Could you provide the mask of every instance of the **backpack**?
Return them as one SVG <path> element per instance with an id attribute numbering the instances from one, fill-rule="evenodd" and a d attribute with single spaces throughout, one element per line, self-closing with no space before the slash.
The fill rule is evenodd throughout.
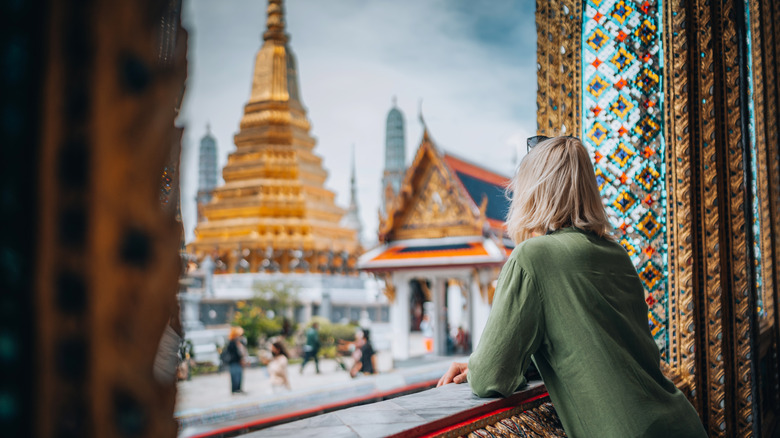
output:
<path id="1" fill-rule="evenodd" d="M 235 356 L 231 348 L 230 348 L 233 344 L 232 340 L 224 347 L 221 353 L 220 358 L 223 364 L 227 365 L 235 361 Z"/>

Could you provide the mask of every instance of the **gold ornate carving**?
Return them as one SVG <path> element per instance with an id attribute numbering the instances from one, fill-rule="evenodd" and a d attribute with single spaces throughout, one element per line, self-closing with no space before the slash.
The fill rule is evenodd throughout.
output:
<path id="1" fill-rule="evenodd" d="M 547 74 L 549 67 L 547 59 L 548 44 L 545 42 L 549 31 L 549 22 L 547 8 L 550 8 L 550 0 L 536 0 L 536 12 L 535 19 L 537 34 L 537 132 L 545 135 L 548 131 L 548 112 L 547 97 L 550 92 Z"/>
<path id="2" fill-rule="evenodd" d="M 774 290 L 772 242 L 771 236 L 772 230 L 770 204 L 769 154 L 766 147 L 767 143 L 767 128 L 764 118 L 766 111 L 764 91 L 764 73 L 763 50 L 761 39 L 761 14 L 760 5 L 755 1 L 751 1 L 749 5 L 751 34 L 753 41 L 751 45 L 752 51 L 752 74 L 755 134 L 757 179 L 754 183 L 758 200 L 760 231 L 761 241 L 757 243 L 761 254 L 761 264 L 755 268 L 760 272 L 762 281 L 761 288 L 757 291 L 762 300 L 765 312 L 765 318 L 771 322 L 774 314 L 774 305 L 770 291 Z"/>
<path id="3" fill-rule="evenodd" d="M 432 292 L 428 284 L 428 281 L 424 279 L 418 279 L 418 284 L 419 284 L 424 296 L 426 301 L 434 301 L 434 296 L 433 298 Z"/>
<path id="4" fill-rule="evenodd" d="M 777 146 L 780 133 L 778 129 L 777 120 L 778 103 L 777 98 L 778 94 L 777 46 L 777 35 L 774 34 L 773 29 L 777 17 L 773 17 L 773 5 L 771 2 L 757 2 L 760 7 L 760 35 L 764 44 L 762 52 L 763 76 L 762 81 L 766 95 L 764 117 L 765 121 L 766 133 L 765 143 L 758 145 L 766 155 L 769 172 L 767 181 L 769 201 L 766 210 L 770 212 L 771 226 L 767 235 L 772 236 L 770 246 L 776 256 L 772 263 L 772 267 L 775 274 L 780 273 L 780 233 L 780 189 L 780 150 Z M 780 311 L 778 307 L 777 296 L 770 292 L 768 298 L 772 306 L 772 316 L 767 315 L 769 320 L 776 324 L 778 319 L 773 317 L 775 313 Z M 756 2 L 750 2 L 757 10 Z M 775 7 L 774 11 L 778 12 L 780 8 Z M 775 275 L 774 281 L 780 281 Z M 767 287 L 767 291 L 774 290 Z M 776 332 L 779 337 L 780 332 Z"/>
<path id="5" fill-rule="evenodd" d="M 537 129 L 540 134 L 549 135 L 571 134 L 579 136 L 581 128 L 581 89 L 580 85 L 581 67 L 581 56 L 580 39 L 582 24 L 582 1 L 568 0 L 553 1 L 537 0 L 536 22 L 537 26 L 537 80 L 538 84 L 537 103 Z"/>
<path id="6" fill-rule="evenodd" d="M 769 199 L 766 210 L 770 213 L 770 227 L 768 234 L 774 258 L 771 264 L 773 274 L 774 288 L 766 288 L 765 299 L 769 301 L 767 318 L 768 324 L 773 325 L 774 351 L 778 351 L 780 339 L 780 305 L 778 293 L 778 286 L 780 270 L 780 148 L 778 148 L 778 63 L 778 40 L 774 30 L 780 18 L 780 9 L 775 2 L 751 1 L 751 10 L 760 8 L 760 32 L 752 37 L 761 41 L 763 60 L 763 79 L 765 102 L 763 116 L 765 120 L 766 136 L 765 143 L 757 145 L 766 153 L 769 174 L 765 184 L 768 186 Z M 772 370 L 767 370 L 774 375 L 770 381 L 775 381 L 776 387 L 768 391 L 773 397 L 774 406 L 780 406 L 780 389 L 777 385 L 780 381 L 780 364 L 774 359 Z M 773 403 L 766 399 L 765 404 Z M 768 267 L 769 263 L 764 264 Z"/>
<path id="7" fill-rule="evenodd" d="M 526 406 L 517 407 L 486 418 L 481 419 L 464 427 L 465 431 L 474 428 L 466 436 L 470 438 L 482 438 L 486 437 L 505 438 L 512 438 L 522 436 L 545 438 L 555 438 L 567 436 L 553 406 L 548 400 L 542 403 L 532 403 L 538 406 L 530 408 Z M 442 437 L 456 436 L 465 432 L 458 429 Z"/>
<path id="8" fill-rule="evenodd" d="M 452 236 L 481 235 L 478 211 L 472 211 L 471 205 L 454 180 L 440 154 L 431 141 L 426 130 L 424 137 L 413 162 L 407 170 L 400 191 L 387 210 L 387 216 L 380 219 L 379 241 L 420 238 L 436 238 Z"/>
<path id="9" fill-rule="evenodd" d="M 690 63 L 687 50 L 688 39 L 685 0 L 673 0 L 666 3 L 664 12 L 665 28 L 664 42 L 666 62 L 665 81 L 665 94 L 667 98 L 664 109 L 665 135 L 669 145 L 666 159 L 667 169 L 667 182 L 670 196 L 667 215 L 668 219 L 669 291 L 670 296 L 669 303 L 670 374 L 691 376 L 687 381 L 687 388 L 680 387 L 681 382 L 675 381 L 694 405 L 699 406 L 695 388 L 695 339 L 694 272 L 692 192 L 691 183 L 691 139 L 689 134 L 690 124 L 688 108 L 688 75 L 679 73 L 688 71 Z"/>
<path id="10" fill-rule="evenodd" d="M 289 111 L 279 110 L 264 110 L 266 111 L 254 112 L 247 112 L 241 120 L 240 125 L 241 130 L 267 124 L 288 124 L 306 131 L 310 130 L 310 123 L 305 118 L 295 117 L 295 115 Z"/>
<path id="11" fill-rule="evenodd" d="M 474 234 L 472 213 L 467 210 L 464 202 L 457 193 L 457 187 L 448 183 L 443 174 L 443 170 L 437 166 L 429 165 L 423 180 L 401 219 L 396 230 L 398 238 L 430 237 L 432 232 L 442 234 L 436 237 L 458 235 L 457 231 L 466 228 L 467 234 Z"/>
<path id="12" fill-rule="evenodd" d="M 718 206 L 718 190 L 717 151 L 715 139 L 715 101 L 711 93 L 715 86 L 712 41 L 712 21 L 710 8 L 701 1 L 697 1 L 696 16 L 690 18 L 696 22 L 696 46 L 701 56 L 697 63 L 697 75 L 698 85 L 694 95 L 703 97 L 697 105 L 699 118 L 696 123 L 699 129 L 693 145 L 699 152 L 699 173 L 701 177 L 701 210 L 698 215 L 701 219 L 703 255 L 701 262 L 704 275 L 703 292 L 704 296 L 703 301 L 704 324 L 702 336 L 706 338 L 707 352 L 706 386 L 708 395 L 706 408 L 707 428 L 711 434 L 719 433 L 725 434 L 726 423 L 725 414 L 725 378 L 724 344 L 726 335 L 721 324 L 722 310 L 721 260 L 719 248 L 720 232 L 720 216 Z"/>
<path id="13" fill-rule="evenodd" d="M 753 377 L 751 373 L 751 320 L 755 320 L 755 309 L 751 307 L 749 296 L 751 288 L 748 262 L 746 233 L 751 233 L 751 224 L 745 224 L 745 211 L 751 211 L 753 206 L 745 203 L 744 176 L 749 170 L 743 168 L 743 148 L 749 148 L 749 132 L 743 132 L 741 118 L 750 116 L 741 112 L 742 99 L 748 98 L 740 89 L 740 73 L 738 56 L 739 52 L 735 21 L 729 17 L 740 16 L 735 13 L 734 8 L 745 8 L 742 1 L 725 0 L 718 19 L 722 30 L 722 49 L 719 57 L 723 62 L 722 66 L 724 78 L 725 105 L 723 109 L 726 123 L 723 130 L 726 148 L 724 156 L 726 168 L 723 174 L 727 183 L 727 197 L 720 199 L 728 202 L 729 237 L 731 238 L 729 267 L 731 287 L 728 304 L 732 307 L 734 325 L 732 329 L 726 317 L 720 318 L 722 326 L 730 330 L 736 350 L 734 354 L 734 370 L 731 377 L 736 387 L 735 408 L 738 420 L 733 430 L 736 436 L 744 437 L 752 435 L 752 391 Z"/>
<path id="14" fill-rule="evenodd" d="M 488 297 L 487 296 L 487 288 L 482 283 L 480 277 L 479 270 L 473 268 L 472 273 L 472 284 L 478 288 L 479 293 L 482 300 L 487 302 Z"/>
<path id="15" fill-rule="evenodd" d="M 383 274 L 379 276 L 384 282 L 385 286 L 383 292 L 387 299 L 390 304 L 394 303 L 395 299 L 396 293 L 395 287 L 392 281 L 392 274 Z"/>

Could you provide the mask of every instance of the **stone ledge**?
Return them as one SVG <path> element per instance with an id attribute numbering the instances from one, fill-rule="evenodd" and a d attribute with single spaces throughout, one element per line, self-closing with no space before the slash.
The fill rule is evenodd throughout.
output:
<path id="1" fill-rule="evenodd" d="M 453 384 L 381 402 L 349 408 L 261 430 L 240 436 L 244 438 L 268 438 L 293 436 L 302 437 L 342 437 L 359 438 L 382 437 L 413 437 L 443 435 L 460 435 L 499 420 L 500 414 L 530 403 L 547 399 L 546 389 L 541 381 L 533 381 L 528 385 L 508 398 L 479 398 L 472 393 L 469 384 L 457 385 Z"/>

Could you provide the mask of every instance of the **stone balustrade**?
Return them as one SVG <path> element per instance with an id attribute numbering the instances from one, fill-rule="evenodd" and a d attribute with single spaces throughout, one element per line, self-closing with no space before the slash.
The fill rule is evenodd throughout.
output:
<path id="1" fill-rule="evenodd" d="M 311 437 L 349 437 L 353 438 L 384 437 L 463 437 L 498 436 L 565 436 L 559 420 L 549 401 L 549 396 L 542 382 L 534 381 L 508 398 L 479 398 L 472 393 L 468 384 L 453 384 L 380 402 L 348 408 L 241 435 L 242 438 Z"/>

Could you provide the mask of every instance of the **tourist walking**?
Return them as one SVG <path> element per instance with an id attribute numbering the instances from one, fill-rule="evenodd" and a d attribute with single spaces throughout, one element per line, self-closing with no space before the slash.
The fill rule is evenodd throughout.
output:
<path id="1" fill-rule="evenodd" d="M 362 334 L 356 338 L 356 354 L 354 355 L 355 361 L 350 372 L 351 377 L 356 377 L 359 373 L 368 374 L 376 374 L 376 360 L 374 350 L 370 340 L 370 329 L 364 329 L 358 333 Z"/>
<path id="2" fill-rule="evenodd" d="M 272 358 L 266 361 L 267 369 L 272 390 L 273 393 L 288 391 L 291 389 L 289 381 L 287 369 L 288 365 L 288 354 L 282 341 L 277 341 L 271 344 L 271 350 Z"/>
<path id="3" fill-rule="evenodd" d="M 320 373 L 318 360 L 317 356 L 320 348 L 319 332 L 318 331 L 319 326 L 317 322 L 313 322 L 311 326 L 306 331 L 306 342 L 303 348 L 304 355 L 300 370 L 300 373 L 303 374 L 304 368 L 309 360 L 313 360 L 315 364 L 315 370 L 318 375 Z"/>
<path id="4" fill-rule="evenodd" d="M 573 137 L 557 137 L 543 140 L 530 150 L 520 164 L 510 187 L 512 199 L 507 221 L 507 232 L 517 245 L 501 271 L 495 292 L 493 305 L 480 341 L 467 363 L 454 363 L 438 385 L 468 381 L 473 392 L 481 397 L 510 395 L 525 382 L 523 374 L 533 357 L 568 437 L 632 437 L 661 438 L 706 437 L 706 433 L 695 410 L 682 393 L 661 372 L 659 350 L 649 330 L 643 285 L 629 256 L 613 236 L 599 192 L 591 160 L 580 140 Z"/>
<path id="5" fill-rule="evenodd" d="M 243 368 L 246 363 L 247 352 L 245 346 L 242 341 L 243 329 L 235 326 L 230 328 L 229 341 L 225 348 L 223 355 L 223 361 L 227 366 L 230 374 L 231 382 L 231 392 L 234 394 L 243 394 L 242 386 Z"/>

